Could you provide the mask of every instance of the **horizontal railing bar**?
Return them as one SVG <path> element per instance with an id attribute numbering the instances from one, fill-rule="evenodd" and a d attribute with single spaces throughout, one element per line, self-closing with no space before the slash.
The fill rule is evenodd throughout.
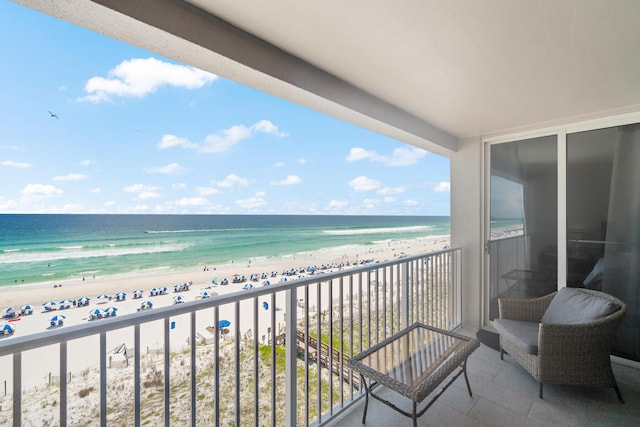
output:
<path id="1" fill-rule="evenodd" d="M 11 339 L 0 342 L 0 356 L 8 355 L 62 342 L 91 336 L 110 331 L 194 312 L 213 308 L 258 297 L 300 288 L 315 283 L 357 274 L 368 271 L 372 268 L 383 268 L 406 263 L 414 260 L 437 256 L 444 253 L 454 252 L 459 249 L 451 248 L 443 250 L 350 268 L 346 270 L 309 276 L 304 278 L 275 284 L 270 286 L 257 288 L 247 291 L 240 291 L 211 298 L 202 299 L 181 304 L 156 308 L 139 312 L 122 315 L 118 317 L 78 325 L 74 325 L 53 331 L 45 331 L 25 336 L 12 337 Z"/>

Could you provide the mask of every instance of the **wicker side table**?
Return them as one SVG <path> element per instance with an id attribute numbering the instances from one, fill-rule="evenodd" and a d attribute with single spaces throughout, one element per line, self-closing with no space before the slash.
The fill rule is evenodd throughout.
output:
<path id="1" fill-rule="evenodd" d="M 349 360 L 349 365 L 359 374 L 366 393 L 365 408 L 361 423 L 365 424 L 370 395 L 405 416 L 412 418 L 415 427 L 418 419 L 460 375 L 464 375 L 469 395 L 472 395 L 466 371 L 466 362 L 468 357 L 479 345 L 479 340 L 419 323 L 415 323 Z M 392 403 L 373 393 L 371 388 L 380 383 L 413 401 L 411 413 L 404 411 Z M 424 408 L 418 411 L 417 406 L 449 376 L 449 380 L 444 386 L 427 404 Z"/>

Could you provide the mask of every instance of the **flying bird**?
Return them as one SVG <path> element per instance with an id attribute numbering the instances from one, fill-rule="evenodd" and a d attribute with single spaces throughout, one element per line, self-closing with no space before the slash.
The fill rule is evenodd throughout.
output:
<path id="1" fill-rule="evenodd" d="M 50 111 L 48 111 L 51 117 L 59 120 L 59 119 L 58 115 Z"/>

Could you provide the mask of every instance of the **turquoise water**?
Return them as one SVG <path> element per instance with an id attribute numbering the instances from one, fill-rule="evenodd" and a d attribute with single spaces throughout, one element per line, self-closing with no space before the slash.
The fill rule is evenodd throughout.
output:
<path id="1" fill-rule="evenodd" d="M 378 241 L 448 236 L 450 232 L 450 217 L 267 215 L 7 215 L 0 215 L 0 286 L 65 280 L 125 273 L 146 273 L 150 270 L 173 270 L 205 265 L 212 266 L 255 257 L 274 258 L 307 251 L 349 245 L 370 245 Z"/>

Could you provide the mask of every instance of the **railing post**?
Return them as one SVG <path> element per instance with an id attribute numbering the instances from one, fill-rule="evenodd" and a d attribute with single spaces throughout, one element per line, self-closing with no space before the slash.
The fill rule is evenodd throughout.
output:
<path id="1" fill-rule="evenodd" d="M 286 413 L 285 418 L 287 427 L 295 427 L 297 424 L 297 380 L 296 376 L 297 350 L 296 342 L 297 338 L 297 289 L 290 289 L 286 291 L 286 316 L 285 359 L 285 379 Z M 305 303 L 308 303 L 308 299 Z"/>
<path id="2" fill-rule="evenodd" d="M 409 311 L 411 306 L 411 302 L 409 296 L 409 267 L 408 262 L 404 261 L 401 265 L 401 274 L 399 279 L 401 284 L 402 294 L 401 299 L 401 323 L 401 329 L 408 327 L 409 323 Z"/>

